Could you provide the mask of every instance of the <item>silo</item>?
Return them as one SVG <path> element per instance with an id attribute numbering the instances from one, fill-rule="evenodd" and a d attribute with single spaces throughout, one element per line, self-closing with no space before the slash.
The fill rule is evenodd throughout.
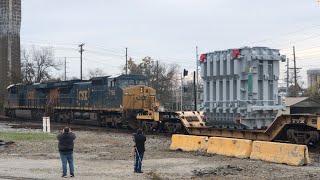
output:
<path id="1" fill-rule="evenodd" d="M 237 128 L 260 129 L 268 127 L 274 119 L 279 109 L 284 107 L 278 92 L 279 68 L 279 61 L 285 61 L 285 57 L 280 55 L 279 50 L 262 47 L 246 47 L 239 49 L 231 49 L 206 53 L 201 55 L 200 59 L 201 67 L 201 73 L 204 83 L 204 99 L 205 115 L 211 126 L 222 128 Z"/>
<path id="2" fill-rule="evenodd" d="M 308 88 L 317 84 L 317 82 L 320 82 L 320 68 L 311 68 L 313 69 L 309 69 L 308 68 L 307 73 Z"/>
<path id="3" fill-rule="evenodd" d="M 21 82 L 21 70 L 20 47 L 20 37 L 21 15 L 21 0 L 1 0 L 0 3 L 0 106 L 2 105 L 6 91 L 6 87 L 10 84 Z"/>

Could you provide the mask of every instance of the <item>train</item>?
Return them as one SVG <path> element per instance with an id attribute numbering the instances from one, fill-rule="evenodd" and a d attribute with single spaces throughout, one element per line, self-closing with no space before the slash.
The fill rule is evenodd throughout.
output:
<path id="1" fill-rule="evenodd" d="M 72 80 L 68 81 L 26 84 L 12 84 L 7 89 L 8 93 L 5 110 L 6 116 L 40 120 L 44 116 L 49 116 L 53 121 L 73 123 L 80 122 L 92 123 L 108 127 L 136 129 L 140 127 L 146 132 L 153 132 L 180 133 L 193 135 L 223 137 L 267 141 L 275 141 L 288 142 L 296 144 L 315 144 L 320 145 L 320 116 L 316 113 L 280 114 L 284 108 L 283 99 L 278 95 L 279 63 L 286 59 L 278 50 L 265 47 L 243 47 L 243 48 L 223 50 L 206 53 L 200 56 L 201 75 L 203 82 L 203 111 L 160 111 L 155 89 L 149 86 L 148 81 L 145 75 L 124 74 L 116 77 L 106 76 L 93 78 L 89 80 Z"/>
<path id="2" fill-rule="evenodd" d="M 182 125 L 178 118 L 174 112 L 159 112 L 159 103 L 156 97 L 156 90 L 148 85 L 148 80 L 145 75 L 124 74 L 116 77 L 109 76 L 95 77 L 89 80 L 75 80 L 56 82 L 37 83 L 29 84 L 16 84 L 10 85 L 7 89 L 7 98 L 5 110 L 6 116 L 11 117 L 24 118 L 37 120 L 41 120 L 43 116 L 47 116 L 56 122 L 76 123 L 77 122 L 117 128 L 128 128 L 135 129 L 141 126 L 145 131 L 170 132 L 172 133 L 182 131 Z"/>

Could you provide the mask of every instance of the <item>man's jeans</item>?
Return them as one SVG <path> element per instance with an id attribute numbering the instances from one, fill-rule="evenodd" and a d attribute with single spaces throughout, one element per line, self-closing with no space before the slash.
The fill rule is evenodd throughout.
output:
<path id="1" fill-rule="evenodd" d="M 144 157 L 144 152 L 138 152 L 136 148 L 135 153 L 135 160 L 134 171 L 137 172 L 141 172 L 142 165 L 143 155 Z"/>
<path id="2" fill-rule="evenodd" d="M 73 156 L 73 151 L 65 152 L 58 151 L 60 152 L 60 155 L 62 163 L 63 175 L 61 176 L 67 176 L 67 162 L 68 162 L 70 170 L 70 175 L 74 175 L 74 171 Z"/>

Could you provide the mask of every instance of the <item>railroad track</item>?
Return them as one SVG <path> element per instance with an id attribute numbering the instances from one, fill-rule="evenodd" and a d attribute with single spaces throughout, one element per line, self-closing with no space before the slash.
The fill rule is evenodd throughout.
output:
<path id="1" fill-rule="evenodd" d="M 96 131 L 100 132 L 117 133 L 130 133 L 130 134 L 134 133 L 134 131 L 130 129 L 129 129 L 107 128 L 96 125 L 90 124 L 85 124 L 73 123 L 71 124 L 51 121 L 51 130 L 58 130 L 58 131 L 62 130 L 66 126 L 70 127 L 73 131 Z M 42 129 L 42 122 L 37 121 L 28 119 L 15 118 L 11 118 L 0 115 L 0 122 L 4 122 L 9 124 L 13 128 L 21 128 L 38 129 Z M 154 132 L 155 133 L 150 132 L 147 134 L 151 135 L 155 135 L 166 136 L 166 137 L 171 136 L 171 134 L 165 133 L 159 133 L 161 134 Z"/>

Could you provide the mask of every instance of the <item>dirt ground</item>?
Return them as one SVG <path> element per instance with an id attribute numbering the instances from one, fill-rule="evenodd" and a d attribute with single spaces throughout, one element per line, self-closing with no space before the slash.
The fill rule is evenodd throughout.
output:
<path id="1" fill-rule="evenodd" d="M 194 153 L 169 150 L 170 140 L 170 136 L 160 135 L 147 135 L 145 158 L 143 161 L 143 174 L 137 174 L 133 173 L 133 144 L 131 132 L 121 130 L 97 128 L 88 129 L 79 127 L 75 127 L 73 130 L 77 137 L 75 144 L 75 179 L 152 179 L 233 179 L 237 180 L 248 179 L 320 179 L 319 168 L 320 166 L 318 153 L 310 153 L 312 162 L 309 166 L 296 167 L 279 164 L 269 163 L 255 160 L 232 158 L 216 155 L 208 155 L 204 153 Z M 7 146 L 0 146 L 0 179 L 60 179 L 61 174 L 61 164 L 58 153 L 56 140 L 41 142 L 33 142 L 19 141 Z M 40 131 L 42 130 L 33 128 L 41 126 L 30 123 L 14 123 L 19 125 L 14 127 L 13 122 L 4 121 L 0 121 L 0 131 L 19 131 L 28 132 Z M 53 130 L 52 134 L 57 134 L 59 130 Z M 60 129 L 60 126 L 53 126 L 54 129 Z M 27 127 L 34 127 L 31 129 Z"/>

